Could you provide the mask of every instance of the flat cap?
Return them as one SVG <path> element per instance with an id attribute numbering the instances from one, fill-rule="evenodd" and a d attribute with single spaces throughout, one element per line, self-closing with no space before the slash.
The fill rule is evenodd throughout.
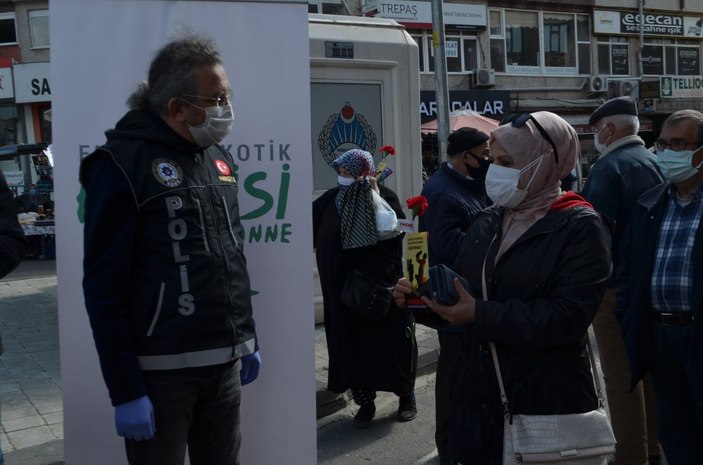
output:
<path id="1" fill-rule="evenodd" d="M 489 139 L 488 134 L 474 128 L 468 127 L 462 127 L 451 133 L 447 139 L 448 143 L 447 150 L 447 155 L 452 155 L 472 149 L 472 148 L 481 144 Z"/>
<path id="2" fill-rule="evenodd" d="M 589 124 L 593 124 L 605 116 L 618 115 L 631 115 L 638 116 L 637 102 L 632 97 L 628 96 L 624 96 L 609 100 L 604 103 L 593 112 L 589 118 Z"/>

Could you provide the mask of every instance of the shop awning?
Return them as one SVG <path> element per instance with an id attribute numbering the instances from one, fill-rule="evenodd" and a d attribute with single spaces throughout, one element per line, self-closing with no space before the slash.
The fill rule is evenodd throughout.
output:
<path id="1" fill-rule="evenodd" d="M 38 144 L 18 144 L 8 145 L 0 147 L 0 160 L 5 159 L 11 159 L 19 155 L 28 154 L 38 154 L 47 148 L 48 144 L 46 143 L 40 143 Z"/>

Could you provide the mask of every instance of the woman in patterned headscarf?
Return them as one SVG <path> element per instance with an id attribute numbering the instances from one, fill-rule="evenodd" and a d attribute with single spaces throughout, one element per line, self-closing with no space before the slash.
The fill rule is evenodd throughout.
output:
<path id="1" fill-rule="evenodd" d="M 457 285 L 462 300 L 454 306 L 443 306 L 426 299 L 428 306 L 451 323 L 464 325 L 464 343 L 453 390 L 453 447 L 459 461 L 468 464 L 497 465 L 502 464 L 503 406 L 489 343 L 495 343 L 511 414 L 553 414 L 580 413 L 593 410 L 598 406 L 586 348 L 587 331 L 604 293 L 610 269 L 610 238 L 602 220 L 589 204 L 576 193 L 561 191 L 560 182 L 574 167 L 579 151 L 578 135 L 565 120 L 548 111 L 519 115 L 490 133 L 490 154 L 494 161 L 486 175 L 486 191 L 495 204 L 476 216 L 467 231 L 462 249 L 454 268 L 466 278 L 474 291 L 472 296 Z M 402 305 L 409 288 L 401 279 L 394 293 L 397 304 Z"/>
<path id="2" fill-rule="evenodd" d="M 391 239 L 378 241 L 370 190 L 376 190 L 393 209 L 399 218 L 405 218 L 398 199 L 393 191 L 376 183 L 372 156 L 369 152 L 355 149 L 344 153 L 331 164 L 338 176 L 338 187 L 329 190 L 313 203 L 313 238 L 324 303 L 324 320 L 329 358 L 328 390 L 339 393 L 351 389 L 353 399 L 360 407 L 354 420 L 355 427 L 364 428 L 369 427 L 375 413 L 376 391 L 395 392 L 400 398 L 397 416 L 398 421 L 411 421 L 416 415 L 414 386 L 417 351 L 414 335 L 414 323 L 408 313 L 392 308 L 386 317 L 378 320 L 369 318 L 344 305 L 341 300 L 342 288 L 355 268 L 382 286 L 392 286 L 402 274 L 402 234 Z"/>

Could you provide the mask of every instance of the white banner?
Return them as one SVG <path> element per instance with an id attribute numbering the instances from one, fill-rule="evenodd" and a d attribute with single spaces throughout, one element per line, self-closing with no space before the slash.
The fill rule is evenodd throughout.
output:
<path id="1" fill-rule="evenodd" d="M 316 463 L 314 325 L 312 295 L 311 172 L 308 20 L 306 3 L 287 1 L 246 2 L 141 0 L 54 0 L 50 1 L 52 57 L 51 63 L 57 219 L 58 290 L 64 406 L 65 462 L 72 465 L 114 465 L 126 463 L 122 440 L 115 433 L 112 408 L 101 375 L 82 296 L 82 226 L 77 213 L 79 159 L 104 142 L 104 131 L 113 127 L 126 110 L 125 101 L 139 81 L 146 79 L 148 66 L 156 50 L 182 31 L 193 30 L 207 34 L 219 45 L 233 90 L 235 127 L 223 144 L 231 146 L 240 181 L 240 203 L 246 235 L 245 248 L 254 294 L 252 298 L 263 365 L 259 380 L 243 388 L 243 432 L 242 463 L 264 465 Z"/>

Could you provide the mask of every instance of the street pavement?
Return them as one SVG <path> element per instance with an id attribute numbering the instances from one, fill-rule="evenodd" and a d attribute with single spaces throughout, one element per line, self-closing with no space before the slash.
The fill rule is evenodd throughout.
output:
<path id="1" fill-rule="evenodd" d="M 60 375 L 57 300 L 57 280 L 54 260 L 26 259 L 17 269 L 0 281 L 0 331 L 5 349 L 0 359 L 0 445 L 5 454 L 5 465 L 63 465 L 63 419 L 62 388 Z M 356 408 L 347 395 L 336 395 L 326 391 L 328 363 L 324 327 L 319 325 L 316 329 L 316 348 L 315 361 L 317 378 L 318 454 L 333 457 L 319 463 L 334 463 L 335 452 L 346 447 L 356 447 L 359 441 L 368 440 L 378 435 L 379 429 L 359 434 L 353 438 L 335 437 L 333 424 L 339 423 L 343 429 L 348 428 Z M 417 326 L 418 354 L 418 390 L 424 389 L 421 399 L 428 399 L 429 392 L 426 380 L 434 370 L 438 353 L 438 344 L 435 331 Z M 426 402 L 433 410 L 421 410 L 419 418 L 395 432 L 412 431 L 425 437 L 430 454 L 428 460 L 432 460 L 434 411 L 432 398 Z M 386 409 L 389 416 L 397 409 L 397 397 L 388 393 L 379 393 L 377 419 Z M 402 464 L 406 462 L 364 460 L 369 463 L 382 463 Z M 385 431 L 393 421 L 386 419 Z M 422 423 L 425 427 L 420 433 L 417 428 Z M 430 465 L 432 461 L 421 462 Z"/>

